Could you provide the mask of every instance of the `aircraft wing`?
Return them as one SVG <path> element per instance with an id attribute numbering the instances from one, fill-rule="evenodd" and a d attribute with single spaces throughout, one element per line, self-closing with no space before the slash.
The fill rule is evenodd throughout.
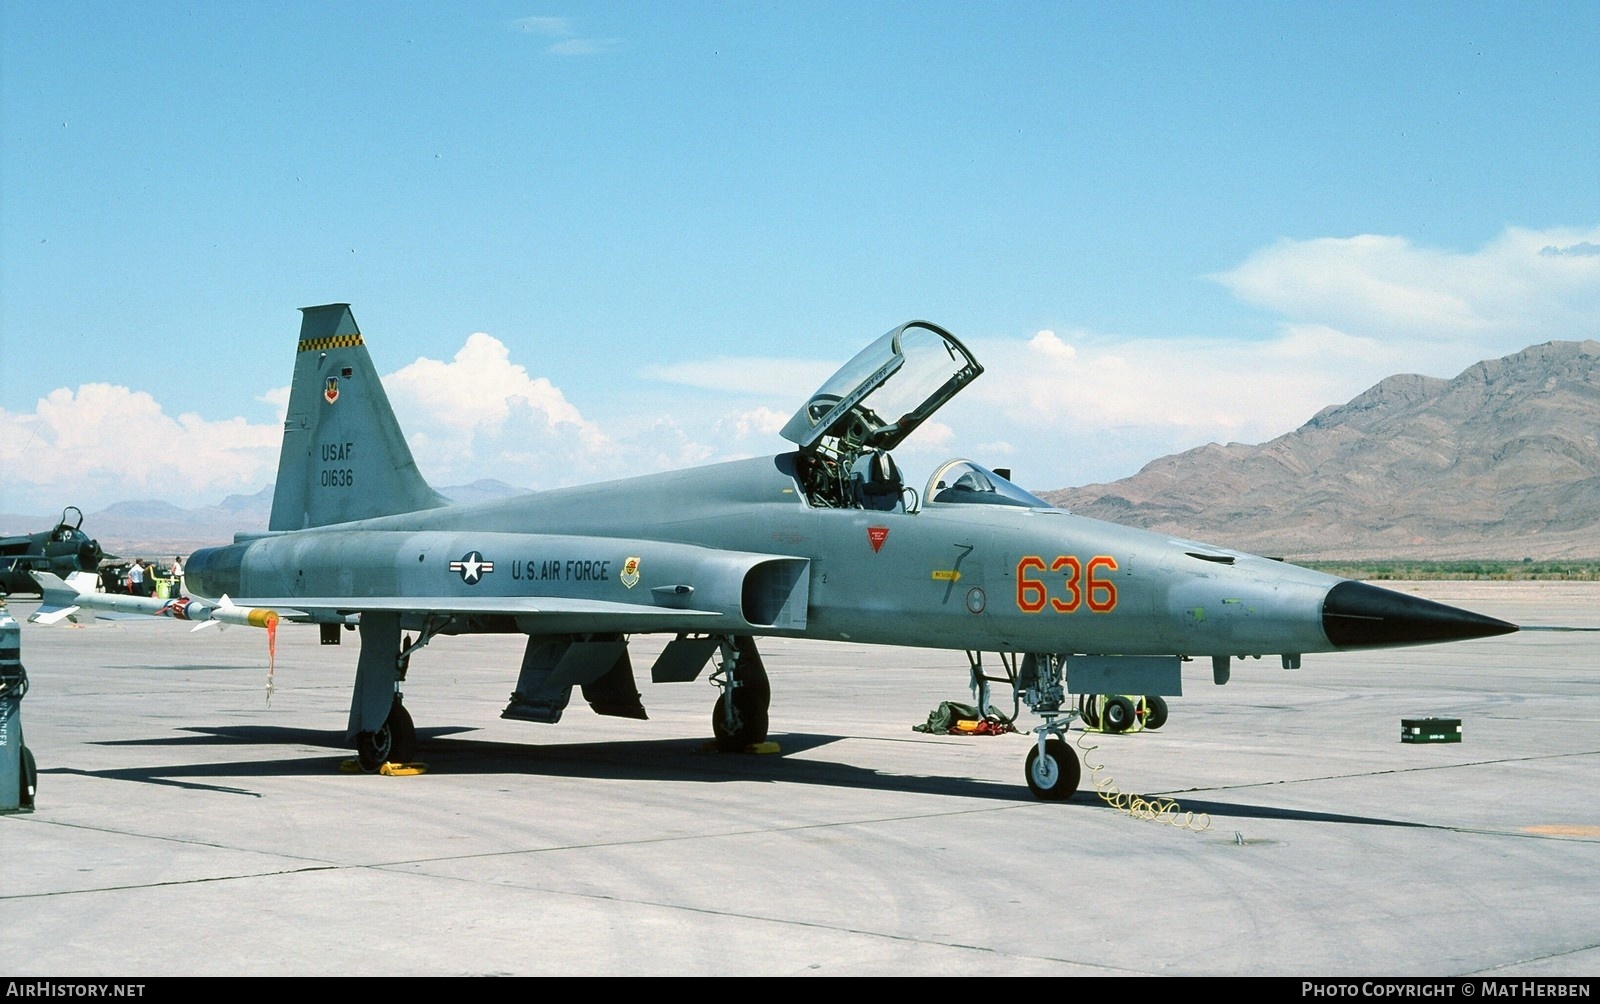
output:
<path id="1" fill-rule="evenodd" d="M 579 619 L 600 629 L 616 629 L 624 624 L 639 624 L 642 630 L 658 623 L 664 628 L 668 622 L 721 616 L 721 611 L 679 606 L 651 605 L 566 596 L 492 596 L 482 597 L 397 595 L 369 597 L 334 596 L 326 597 L 251 597 L 250 606 L 276 610 L 288 621 L 336 621 L 361 612 L 384 612 L 405 614 L 473 617 L 506 616 L 537 621 L 548 619 Z"/>
<path id="2" fill-rule="evenodd" d="M 651 590 L 651 603 L 630 603 L 571 596 L 405 596 L 251 597 L 241 603 L 224 596 L 217 600 L 201 597 L 162 599 L 99 593 L 45 572 L 33 572 L 44 596 L 39 609 L 29 618 L 32 623 L 51 624 L 74 615 L 83 609 L 164 616 L 203 623 L 211 621 L 266 626 L 266 620 L 337 623 L 363 612 L 384 612 L 425 616 L 511 617 L 541 625 L 548 621 L 579 623 L 596 630 L 668 630 L 675 624 L 722 617 L 723 611 L 688 606 L 693 591 L 682 587 Z"/>

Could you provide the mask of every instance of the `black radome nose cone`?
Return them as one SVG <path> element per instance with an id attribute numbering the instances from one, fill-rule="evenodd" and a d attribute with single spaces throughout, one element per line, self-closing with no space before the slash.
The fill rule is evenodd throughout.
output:
<path id="1" fill-rule="evenodd" d="M 1511 633 L 1520 630 L 1515 624 L 1422 598 L 1354 581 L 1343 581 L 1332 587 L 1324 598 L 1322 618 L 1324 630 L 1330 642 L 1341 648 L 1385 647 L 1462 640 Z"/>

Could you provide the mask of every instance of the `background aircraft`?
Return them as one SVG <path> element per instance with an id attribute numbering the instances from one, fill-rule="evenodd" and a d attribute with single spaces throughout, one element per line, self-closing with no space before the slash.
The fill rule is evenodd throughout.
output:
<path id="1" fill-rule="evenodd" d="M 177 617 L 275 626 L 279 619 L 320 624 L 325 643 L 354 628 L 361 642 L 347 731 L 365 771 L 413 757 L 416 731 L 401 696 L 413 655 L 439 637 L 476 631 L 526 635 L 515 692 L 501 717 L 547 723 L 560 721 L 575 686 L 597 714 L 646 718 L 627 649 L 633 633 L 673 634 L 649 671 L 656 684 L 695 680 L 709 664 L 718 689 L 711 726 L 720 748 L 739 751 L 766 739 L 771 688 L 755 640 L 763 635 L 961 650 L 979 708 L 989 710 L 991 682 L 1011 685 L 1014 722 L 1023 704 L 1040 718 L 1024 768 L 1028 787 L 1040 799 L 1067 799 L 1078 787 L 1082 767 L 1063 738 L 1078 715 L 1067 694 L 1181 696 L 1183 663 L 1204 659 L 1216 684 L 1229 681 L 1232 659 L 1276 655 L 1290 669 L 1307 653 L 1414 645 L 1512 632 L 1516 624 L 1250 554 L 1081 517 L 1053 507 L 976 462 L 957 458 L 938 467 L 920 491 L 905 482 L 890 452 L 984 369 L 955 336 L 924 320 L 905 323 L 873 342 L 807 400 L 780 433 L 796 447 L 777 455 L 479 503 L 450 505 L 419 474 L 347 304 L 304 308 L 269 530 L 193 553 L 186 568 L 189 597 L 166 601 L 86 595 L 49 579 L 35 621 L 53 622 L 84 608 L 142 609 Z"/>
<path id="2" fill-rule="evenodd" d="M 78 572 L 96 572 L 105 555 L 97 542 L 81 531 L 82 513 L 75 505 L 65 509 L 59 522 L 53 529 L 31 534 L 0 537 L 0 594 L 39 594 L 41 589 L 28 573 L 34 571 L 48 572 L 64 579 Z"/>

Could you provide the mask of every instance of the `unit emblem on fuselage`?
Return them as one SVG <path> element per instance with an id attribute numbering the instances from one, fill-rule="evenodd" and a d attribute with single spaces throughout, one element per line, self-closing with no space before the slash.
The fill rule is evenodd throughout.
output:
<path id="1" fill-rule="evenodd" d="M 625 559 L 619 578 L 622 584 L 627 588 L 631 589 L 640 581 L 639 570 L 640 558 L 636 556 L 630 556 Z"/>

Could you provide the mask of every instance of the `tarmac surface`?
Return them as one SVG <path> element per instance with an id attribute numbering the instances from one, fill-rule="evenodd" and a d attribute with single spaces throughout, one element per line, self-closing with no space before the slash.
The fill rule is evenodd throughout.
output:
<path id="1" fill-rule="evenodd" d="M 1068 802 L 1037 802 L 1024 784 L 1029 735 L 929 735 L 914 731 L 943 700 L 971 703 L 962 653 L 765 639 L 775 755 L 708 752 L 713 686 L 648 682 L 657 637 L 635 637 L 632 656 L 650 721 L 596 717 L 577 695 L 555 727 L 498 718 L 516 681 L 520 637 L 441 638 L 412 658 L 406 693 L 426 771 L 413 777 L 349 773 L 343 735 L 358 646 L 320 647 L 315 629 L 284 625 L 270 667 L 265 632 L 243 627 L 198 631 L 164 619 L 103 615 L 90 625 L 22 626 L 22 658 L 32 683 L 17 716 L 40 770 L 34 811 L 0 814 L 0 976 L 30 977 L 579 975 L 1565 977 L 1600 976 L 1600 632 L 1536 631 L 1437 646 L 1305 658 L 1302 670 L 1282 671 L 1275 659 L 1237 663 L 1226 688 L 1213 685 L 1208 661 L 1185 664 L 1184 689 L 1159 732 L 1069 734 L 1086 763 L 1081 790 Z M 1521 624 L 1600 627 L 1600 583 L 1383 583 Z M 1460 743 L 1401 743 L 1402 718 L 1460 718 Z M 36 602 L 15 597 L 9 609 L 22 622 Z"/>

